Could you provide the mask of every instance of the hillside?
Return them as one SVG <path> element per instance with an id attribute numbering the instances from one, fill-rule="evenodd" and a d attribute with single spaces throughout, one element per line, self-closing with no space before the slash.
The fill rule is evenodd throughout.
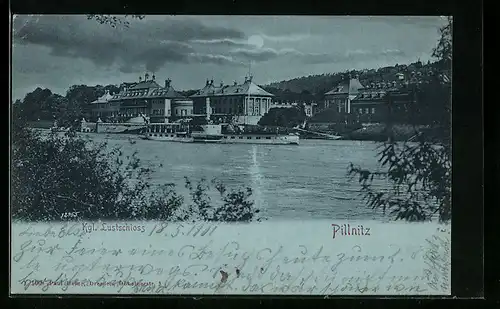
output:
<path id="1" fill-rule="evenodd" d="M 440 63 L 436 62 L 424 64 L 419 61 L 408 65 L 404 64 L 374 69 L 354 70 L 343 72 L 304 76 L 288 80 L 277 82 L 262 86 L 265 90 L 274 94 L 280 97 L 288 93 L 289 95 L 294 94 L 308 93 L 313 95 L 314 99 L 318 100 L 322 100 L 325 93 L 329 91 L 341 81 L 343 76 L 358 76 L 360 82 L 364 85 L 372 83 L 393 81 L 396 80 L 396 73 L 402 73 L 407 78 L 422 76 L 426 76 L 431 72 L 436 72 L 440 70 Z"/>

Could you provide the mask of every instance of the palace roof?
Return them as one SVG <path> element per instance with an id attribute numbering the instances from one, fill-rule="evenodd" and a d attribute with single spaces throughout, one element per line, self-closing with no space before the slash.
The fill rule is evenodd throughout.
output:
<path id="1" fill-rule="evenodd" d="M 408 94 L 404 87 L 405 83 L 393 81 L 394 82 L 380 83 L 372 83 L 364 87 L 359 89 L 359 94 L 350 102 L 354 103 L 364 101 L 375 101 L 383 99 L 387 94 L 389 92 L 396 94 L 404 95 Z"/>
<path id="2" fill-rule="evenodd" d="M 107 103 L 107 102 L 113 98 L 113 95 L 110 94 L 109 91 L 106 91 L 105 94 L 94 101 L 91 102 L 91 104 Z"/>
<path id="3" fill-rule="evenodd" d="M 211 82 L 207 82 L 206 86 L 190 97 L 196 98 L 196 97 L 219 96 L 241 95 L 245 95 L 266 96 L 273 97 L 274 95 L 266 91 L 254 83 L 253 83 L 251 79 L 247 79 L 243 84 L 221 85 L 218 87 L 213 85 L 213 81 Z"/>
<path id="4" fill-rule="evenodd" d="M 162 87 L 153 80 L 147 81 L 142 81 L 134 85 L 128 89 L 124 89 L 119 93 L 113 96 L 112 100 L 144 99 L 151 98 L 151 99 L 158 98 L 186 98 L 180 94 L 168 83 L 168 87 Z"/>
<path id="5" fill-rule="evenodd" d="M 359 81 L 358 79 L 353 78 L 351 79 L 346 79 L 342 81 L 334 88 L 325 94 L 326 95 L 347 94 L 357 94 L 359 89 L 364 87 L 363 86 Z"/>

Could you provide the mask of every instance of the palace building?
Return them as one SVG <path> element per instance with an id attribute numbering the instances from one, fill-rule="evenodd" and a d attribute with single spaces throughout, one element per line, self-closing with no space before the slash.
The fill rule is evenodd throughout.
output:
<path id="1" fill-rule="evenodd" d="M 386 121 L 389 113 L 390 112 L 394 120 L 403 119 L 408 112 L 410 105 L 414 102 L 414 98 L 410 89 L 406 88 L 405 84 L 394 81 L 393 82 L 381 83 L 372 83 L 366 87 L 359 89 L 359 93 L 357 97 L 351 101 L 352 111 L 357 117 L 360 122 L 365 123 L 377 123 Z"/>
<path id="2" fill-rule="evenodd" d="M 256 124 L 259 120 L 272 106 L 274 95 L 266 91 L 257 85 L 252 81 L 252 76 L 248 76 L 242 85 L 235 82 L 231 85 L 224 85 L 223 83 L 215 86 L 213 80 L 207 80 L 205 87 L 190 97 L 193 101 L 193 110 L 195 115 L 200 116 L 210 114 L 213 119 L 226 119 L 231 116 L 236 123 L 243 124 Z M 211 111 L 207 111 L 206 107 L 207 98 L 208 99 Z"/>
<path id="3" fill-rule="evenodd" d="M 359 89 L 364 88 L 357 78 L 348 77 L 343 79 L 337 86 L 325 94 L 325 102 L 324 109 L 334 108 L 340 114 L 351 113 L 351 101 L 358 95 Z"/>
<path id="4" fill-rule="evenodd" d="M 163 123 L 167 123 L 175 119 L 190 116 L 193 112 L 193 101 L 179 94 L 172 86 L 170 78 L 165 80 L 164 86 L 160 86 L 155 80 L 155 74 L 149 80 L 149 74 L 146 73 L 143 81 L 141 76 L 138 83 L 130 83 L 124 84 L 121 91 L 113 96 L 109 101 L 111 105 L 119 106 L 119 112 L 111 115 L 111 121 L 115 120 L 122 121 L 132 121 L 136 119 L 141 122 L 144 118 L 149 118 L 149 122 Z"/>
<path id="5" fill-rule="evenodd" d="M 109 101 L 114 97 L 106 90 L 103 96 L 100 97 L 96 100 L 90 103 L 89 108 L 90 106 L 90 116 L 93 118 L 107 118 L 111 116 L 117 116 L 119 113 L 119 108 L 118 104 L 113 104 Z"/>

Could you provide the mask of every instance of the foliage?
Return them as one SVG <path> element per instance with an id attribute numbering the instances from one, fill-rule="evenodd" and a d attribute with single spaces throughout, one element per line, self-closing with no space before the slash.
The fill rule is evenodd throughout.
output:
<path id="1" fill-rule="evenodd" d="M 87 14 L 87 19 L 97 21 L 98 23 L 108 25 L 114 28 L 119 27 L 117 26 L 121 25 L 125 27 L 129 27 L 130 22 L 126 18 L 129 17 L 141 20 L 145 18 L 145 15 L 125 15 L 122 17 L 120 17 L 112 15 L 96 14 Z"/>
<path id="2" fill-rule="evenodd" d="M 245 222 L 254 220 L 256 216 L 260 211 L 254 207 L 254 202 L 250 200 L 253 191 L 248 187 L 243 190 L 228 190 L 224 184 L 216 179 L 212 179 L 211 183 L 213 187 L 210 186 L 205 179 L 201 179 L 195 186 L 186 176 L 185 181 L 185 186 L 189 191 L 192 202 L 187 210 L 187 214 L 197 214 L 200 219 L 207 221 L 239 222 L 241 221 Z M 208 193 L 214 186 L 221 198 L 222 204 L 214 205 Z M 261 221 L 260 218 L 256 220 Z M 181 219 L 187 219 L 185 217 Z"/>
<path id="3" fill-rule="evenodd" d="M 68 212 L 79 212 L 78 219 L 89 220 L 190 220 L 197 218 L 213 221 L 251 221 L 256 211 L 252 208 L 253 203 L 247 200 L 250 195 L 237 192 L 222 196 L 223 206 L 217 207 L 212 204 L 202 204 L 207 188 L 198 185 L 193 199 L 198 208 L 180 215 L 185 198 L 176 193 L 174 185 L 166 184 L 156 187 L 150 185 L 151 168 L 142 167 L 136 151 L 131 155 L 126 156 L 120 148 L 109 149 L 106 143 L 94 144 L 77 136 L 73 130 L 64 135 L 53 133 L 43 136 L 27 128 L 23 117 L 15 117 L 12 125 L 11 206 L 12 218 L 29 221 L 54 221 L 61 220 L 62 214 Z"/>
<path id="4" fill-rule="evenodd" d="M 52 114 L 56 111 L 57 107 L 57 103 L 53 101 L 59 97 L 54 96 L 51 90 L 38 87 L 33 91 L 27 94 L 23 100 L 22 103 L 16 106 L 18 108 L 19 116 L 24 118 L 28 121 L 45 120 L 52 120 L 53 118 Z"/>
<path id="5" fill-rule="evenodd" d="M 432 56 L 438 58 L 445 68 L 451 67 L 452 55 L 452 42 L 453 24 L 453 20 L 452 16 L 448 16 L 446 25 L 440 28 L 440 38 L 437 45 L 432 52 Z"/>
<path id="6" fill-rule="evenodd" d="M 327 73 L 315 75 L 304 76 L 272 83 L 263 86 L 263 89 L 275 95 L 277 99 L 290 100 L 290 101 L 299 100 L 322 102 L 324 99 L 324 94 L 329 91 L 341 82 L 342 78 L 353 77 L 357 77 L 363 86 L 371 83 L 390 82 L 398 80 L 397 73 L 401 73 L 408 79 L 413 75 L 422 76 L 423 79 L 431 72 L 435 72 L 442 69 L 442 65 L 440 61 L 436 62 L 429 62 L 425 64 L 419 61 L 407 64 L 398 64 L 377 69 L 354 70 L 343 72 Z M 306 90 L 311 96 L 300 97 Z"/>
<path id="7" fill-rule="evenodd" d="M 379 146 L 378 160 L 381 164 L 382 171 L 371 171 L 351 164 L 347 174 L 353 178 L 357 176 L 362 187 L 361 191 L 368 205 L 377 209 L 387 210 L 397 220 L 417 221 L 432 220 L 436 216 L 441 221 L 445 222 L 451 220 L 451 144 L 450 139 L 451 113 L 451 84 L 436 78 L 425 84 L 415 85 L 414 91 L 419 103 L 418 110 L 412 110 L 421 120 L 425 119 L 431 130 L 423 131 L 417 131 L 416 140 L 399 144 L 395 142 L 393 122 L 390 114 L 386 121 L 386 132 L 387 141 Z M 441 39 L 433 53 L 440 58 L 440 63 L 451 64 L 451 36 L 451 17 L 448 22 L 441 30 Z M 373 185 L 376 180 L 389 182 L 390 190 L 382 191 Z M 443 67 L 441 72 L 445 74 L 450 67 Z"/>
<path id="8" fill-rule="evenodd" d="M 440 221 L 449 221 L 451 214 L 451 164 L 449 148 L 436 145 L 425 140 L 422 134 L 419 141 L 415 144 L 404 143 L 402 146 L 395 143 L 386 143 L 380 146 L 379 158 L 380 166 L 388 171 L 374 172 L 355 166 L 351 163 L 348 174 L 353 177 L 358 176 L 359 183 L 361 184 L 364 197 L 370 207 L 382 209 L 385 214 L 386 210 L 397 219 L 404 219 L 410 221 L 419 221 L 430 220 L 436 213 Z M 391 189 L 386 192 L 381 191 L 373 186 L 373 180 L 389 181 Z"/>
<path id="9" fill-rule="evenodd" d="M 247 187 L 246 190 L 234 190 L 228 191 L 224 184 L 220 182 L 216 182 L 216 188 L 222 198 L 223 204 L 221 207 L 216 208 L 213 216 L 213 220 L 218 221 L 232 222 L 239 221 L 249 221 L 253 219 L 255 215 L 259 213 L 259 210 L 253 208 L 253 201 L 249 200 L 250 196 L 252 195 L 252 191 L 250 187 Z M 256 220 L 260 222 L 260 219 Z"/>
<path id="10" fill-rule="evenodd" d="M 189 97 L 197 93 L 199 90 L 194 89 L 196 90 L 190 89 L 192 90 L 178 91 L 178 92 L 185 97 Z"/>
<path id="11" fill-rule="evenodd" d="M 272 108 L 265 114 L 261 118 L 258 123 L 259 125 L 264 126 L 294 127 L 298 125 L 303 123 L 306 119 L 306 115 L 302 106 L 287 108 Z"/>
<path id="12" fill-rule="evenodd" d="M 103 95 L 107 90 L 111 94 L 117 93 L 120 89 L 115 85 L 110 85 L 104 86 L 98 85 L 94 86 L 82 85 L 74 85 L 69 88 L 64 96 L 54 93 L 48 89 L 37 88 L 33 91 L 27 94 L 23 100 L 16 100 L 13 109 L 17 110 L 19 117 L 23 117 L 27 121 L 52 121 L 57 120 L 58 126 L 67 127 L 77 127 L 82 117 L 88 118 L 89 116 L 86 112 L 88 109 L 88 104 Z"/>

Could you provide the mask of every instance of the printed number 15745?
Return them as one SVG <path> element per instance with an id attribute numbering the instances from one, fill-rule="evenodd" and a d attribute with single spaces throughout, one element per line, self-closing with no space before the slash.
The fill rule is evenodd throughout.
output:
<path id="1" fill-rule="evenodd" d="M 80 212 L 66 212 L 62 213 L 61 217 L 62 219 L 67 218 L 77 218 L 79 213 Z"/>

